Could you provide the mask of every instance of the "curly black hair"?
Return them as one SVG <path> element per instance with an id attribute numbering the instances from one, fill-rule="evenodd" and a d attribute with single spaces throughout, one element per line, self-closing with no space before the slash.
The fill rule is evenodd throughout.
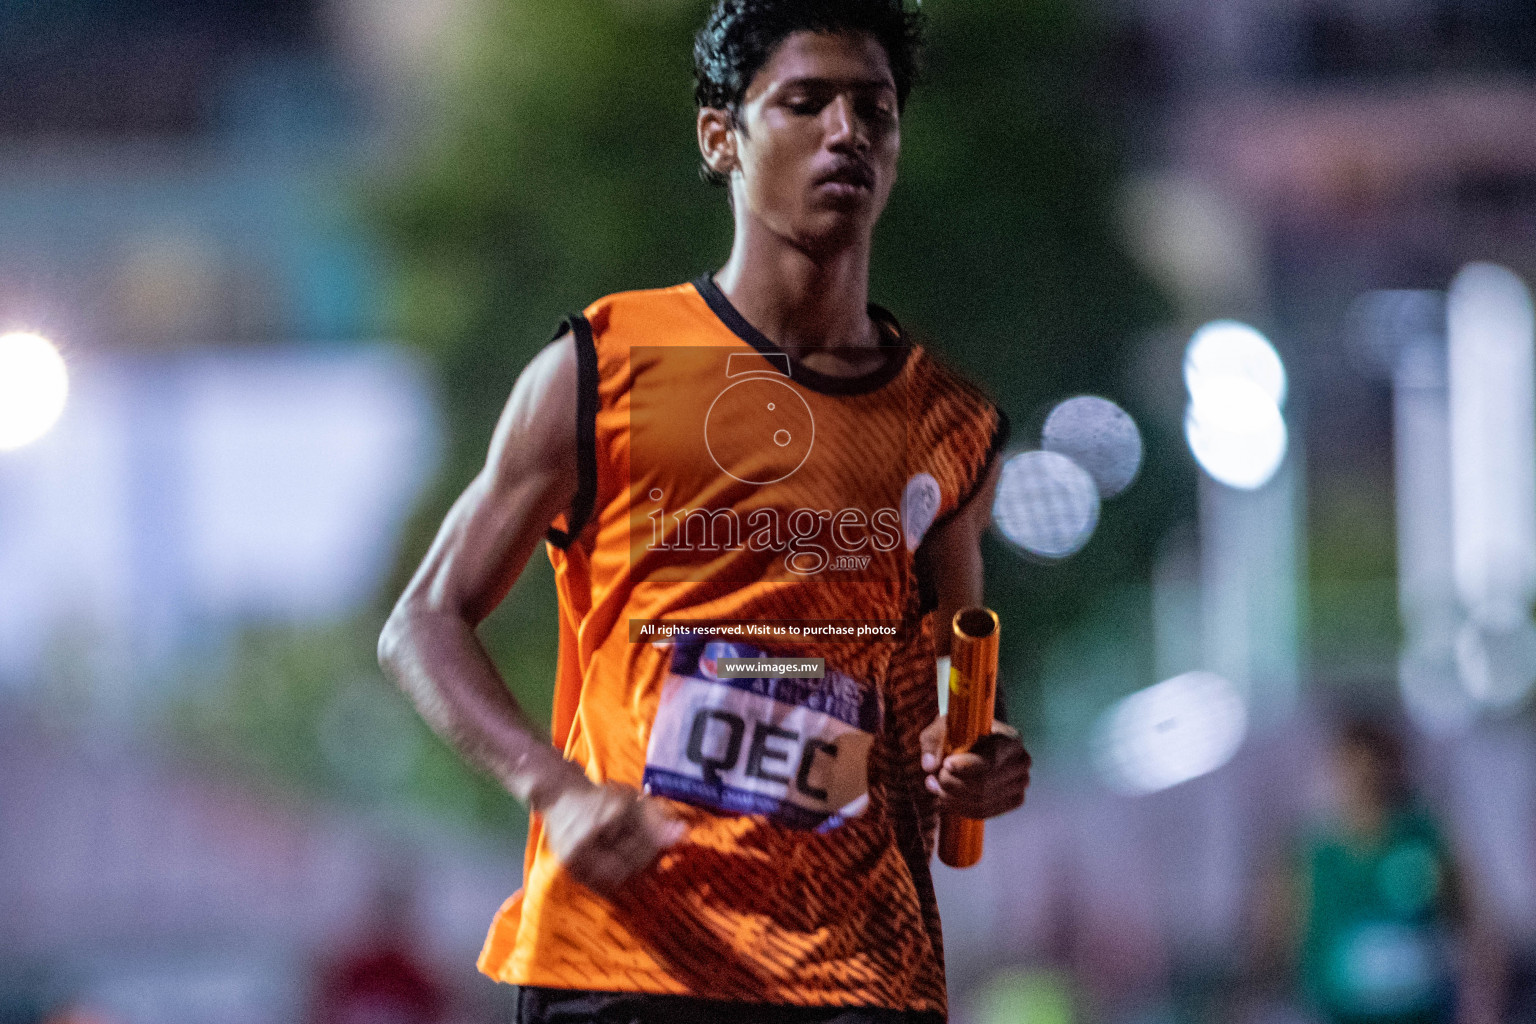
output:
<path id="1" fill-rule="evenodd" d="M 925 20 L 920 10 L 908 10 L 904 0 L 718 0 L 696 37 L 694 46 L 695 98 L 698 106 L 737 112 L 751 82 L 785 38 L 797 31 L 830 33 L 853 32 L 871 34 L 886 51 L 897 91 L 898 109 L 902 109 L 919 73 Z M 713 184 L 725 185 L 726 178 L 704 165 L 700 174 Z"/>

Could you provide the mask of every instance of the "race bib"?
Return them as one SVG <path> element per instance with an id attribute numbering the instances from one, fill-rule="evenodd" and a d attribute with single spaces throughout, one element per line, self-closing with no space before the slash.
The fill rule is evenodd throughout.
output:
<path id="1" fill-rule="evenodd" d="M 759 814 L 796 829 L 827 831 L 862 813 L 868 804 L 868 757 L 883 715 L 878 691 L 828 667 L 823 679 L 721 678 L 715 673 L 718 658 L 764 658 L 770 656 L 747 644 L 683 639 L 673 645 L 671 663 L 652 728 L 643 780 L 646 792 L 731 815 Z"/>

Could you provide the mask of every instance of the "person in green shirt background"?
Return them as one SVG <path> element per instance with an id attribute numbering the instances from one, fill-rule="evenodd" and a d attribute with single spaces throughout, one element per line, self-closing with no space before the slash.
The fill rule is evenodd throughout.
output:
<path id="1" fill-rule="evenodd" d="M 1430 809 L 1416 797 L 1410 785 L 1400 733 L 1378 717 L 1351 714 L 1340 723 L 1329 764 L 1337 798 L 1337 818 L 1308 833 L 1293 854 L 1288 873 L 1272 895 L 1264 941 L 1270 967 L 1290 961 L 1304 1005 L 1327 1024 L 1492 1024 L 1499 1019 L 1500 956 L 1451 845 Z"/>

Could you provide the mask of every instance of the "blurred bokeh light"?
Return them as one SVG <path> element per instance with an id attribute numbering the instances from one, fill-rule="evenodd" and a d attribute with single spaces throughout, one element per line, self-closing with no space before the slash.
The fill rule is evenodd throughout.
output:
<path id="1" fill-rule="evenodd" d="M 1096 396 L 1079 396 L 1059 403 L 1050 411 L 1042 429 L 1042 448 L 1069 457 L 1092 476 L 1102 501 L 1113 498 L 1130 486 L 1140 470 L 1144 453 L 1142 438 L 1133 418 L 1113 402 Z"/>
<path id="2" fill-rule="evenodd" d="M 1246 380 L 1257 386 L 1273 406 L 1284 407 L 1288 384 L 1283 363 L 1269 340 L 1251 326 L 1235 321 L 1217 321 L 1205 325 L 1194 333 L 1186 350 L 1184 362 L 1184 379 L 1193 401 L 1199 402 L 1207 389 L 1221 390 L 1231 378 Z"/>
<path id="3" fill-rule="evenodd" d="M 1189 672 L 1129 695 L 1106 711 L 1097 729 L 1095 760 L 1105 780 L 1116 789 L 1133 794 L 1152 793 L 1194 779 L 1220 768 L 1235 755 L 1247 731 L 1247 714 L 1243 701 L 1231 683 L 1211 672 Z"/>
<path id="4" fill-rule="evenodd" d="M 994 524 L 1009 540 L 1032 555 L 1051 560 L 1065 559 L 1081 550 L 1091 538 L 1098 521 L 1100 506 L 1098 490 L 1093 476 L 1066 455 L 1048 451 L 1029 451 L 1014 455 L 1005 462 L 995 491 L 992 515 Z"/>
<path id="5" fill-rule="evenodd" d="M 1536 595 L 1536 322 L 1528 289 L 1515 273 L 1492 264 L 1473 264 L 1462 270 L 1451 284 L 1447 304 L 1448 373 L 1455 578 L 1460 599 L 1475 619 L 1497 622 L 1527 618 Z"/>
<path id="6" fill-rule="evenodd" d="M 1203 326 L 1190 341 L 1184 360 L 1184 377 L 1190 398 L 1185 423 L 1185 436 L 1200 466 L 1218 482 L 1243 490 L 1254 490 L 1266 484 L 1280 467 L 1288 448 L 1288 432 L 1281 410 L 1287 391 L 1287 378 L 1280 358 L 1266 338 L 1251 327 L 1228 320 Z"/>
<path id="7" fill-rule="evenodd" d="M 68 370 L 57 348 L 44 337 L 33 333 L 13 332 L 0 335 L 0 451 L 14 450 L 35 442 L 50 431 L 63 413 L 69 390 Z"/>

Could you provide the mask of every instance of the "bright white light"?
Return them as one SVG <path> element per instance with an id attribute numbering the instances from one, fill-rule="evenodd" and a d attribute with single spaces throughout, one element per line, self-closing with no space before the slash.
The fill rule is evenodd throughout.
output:
<path id="1" fill-rule="evenodd" d="M 1516 274 L 1495 265 L 1473 263 L 1462 270 L 1453 281 L 1447 299 L 1448 367 L 1454 573 L 1459 599 L 1476 616 L 1486 619 L 1485 607 L 1528 609 L 1536 595 L 1536 323 L 1530 294 Z"/>
<path id="2" fill-rule="evenodd" d="M 1184 366 L 1185 380 L 1192 396 L 1197 395 L 1208 379 L 1244 378 L 1259 386 L 1274 406 L 1283 407 L 1287 392 L 1287 378 L 1282 361 L 1270 342 L 1257 329 L 1237 321 L 1221 320 L 1207 324 L 1194 333 L 1186 352 Z"/>
<path id="3" fill-rule="evenodd" d="M 68 394 L 68 373 L 62 357 L 48 340 L 35 334 L 17 332 L 0 335 L 0 451 L 19 449 L 41 438 L 53 427 L 62 414 Z"/>
<path id="4" fill-rule="evenodd" d="M 1109 499 L 1124 491 L 1134 480 L 1142 463 L 1143 445 L 1139 431 L 1133 419 L 1112 401 L 1095 396 L 1079 396 L 1063 401 L 1053 408 L 1043 425 L 1042 448 L 1068 456 L 1092 476 L 1099 490 L 1101 499 Z"/>
<path id="5" fill-rule="evenodd" d="M 1284 366 L 1272 345 L 1254 328 L 1232 320 L 1211 322 L 1195 332 L 1185 354 L 1184 373 L 1191 400 L 1185 423 L 1186 436 L 1197 460 L 1211 477 L 1228 486 L 1249 491 L 1268 482 L 1283 463 L 1289 436 L 1280 409 L 1286 397 L 1287 381 Z"/>
<path id="6" fill-rule="evenodd" d="M 1106 783 L 1125 793 L 1144 794 L 1162 790 L 1213 771 L 1228 762 L 1241 745 L 1247 729 L 1246 706 L 1230 682 L 1213 673 L 1198 671 L 1180 675 L 1122 698 L 1102 715 L 1095 730 L 1094 753 L 1097 766 Z"/>
<path id="7" fill-rule="evenodd" d="M 1050 451 L 1030 451 L 1014 455 L 1004 464 L 994 498 L 993 519 L 1000 531 L 1011 541 L 1032 554 L 1052 560 L 1066 558 L 1085 546 L 1097 525 L 1100 508 L 1098 488 L 1092 476 L 1069 457 Z"/>
<path id="8" fill-rule="evenodd" d="M 1262 486 L 1272 478 L 1284 460 L 1288 444 L 1288 431 L 1279 410 L 1257 384 L 1240 377 L 1205 377 L 1186 412 L 1185 434 L 1192 451 L 1202 468 L 1218 482 L 1237 489 L 1253 490 Z"/>

